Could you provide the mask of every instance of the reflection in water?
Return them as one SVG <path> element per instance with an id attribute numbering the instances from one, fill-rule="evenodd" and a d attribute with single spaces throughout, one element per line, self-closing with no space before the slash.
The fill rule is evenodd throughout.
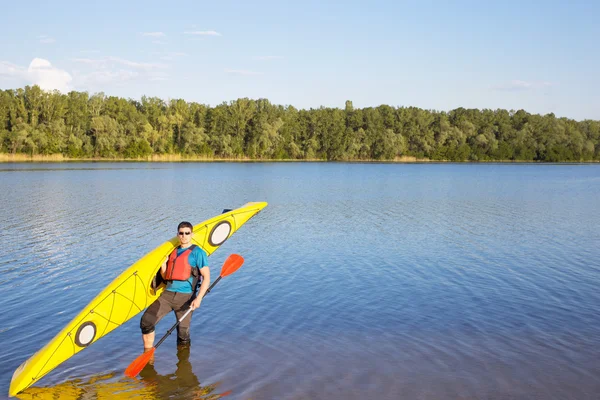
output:
<path id="1" fill-rule="evenodd" d="M 230 391 L 220 394 L 214 393 L 219 383 L 202 386 L 192 370 L 192 365 L 189 360 L 190 352 L 190 346 L 178 346 L 177 355 L 178 359 L 176 372 L 170 374 L 162 375 L 158 374 L 153 365 L 149 363 L 140 374 L 141 380 L 125 378 L 122 374 L 115 373 L 93 376 L 86 383 L 79 379 L 68 381 L 52 387 L 30 387 L 16 397 L 23 400 L 37 399 L 42 400 L 53 400 L 114 399 L 193 399 L 213 400 L 221 398 L 231 393 Z"/>
<path id="2" fill-rule="evenodd" d="M 192 365 L 189 360 L 191 345 L 183 345 L 177 347 L 177 368 L 175 372 L 171 374 L 163 375 L 158 374 L 154 367 L 154 360 L 151 360 L 140 373 L 141 380 L 151 393 L 152 398 L 159 399 L 175 398 L 190 399 L 204 399 L 208 400 L 217 399 L 229 394 L 229 392 L 222 394 L 212 394 L 218 384 L 214 384 L 205 386 L 201 386 L 198 379 L 192 370 Z"/>
<path id="3" fill-rule="evenodd" d="M 31 387 L 20 393 L 16 397 L 23 400 L 35 399 L 46 400 L 54 399 L 67 400 L 78 400 L 91 398 L 98 399 L 110 399 L 151 398 L 152 392 L 138 382 L 124 379 L 116 373 L 92 376 L 87 382 L 83 382 L 80 378 L 69 381 L 50 387 Z"/>

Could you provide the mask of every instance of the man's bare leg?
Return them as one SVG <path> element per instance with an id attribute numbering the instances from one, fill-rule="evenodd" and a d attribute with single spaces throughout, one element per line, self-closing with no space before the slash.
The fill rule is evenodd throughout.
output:
<path id="1" fill-rule="evenodd" d="M 144 345 L 144 352 L 148 351 L 152 348 L 154 347 L 155 332 L 153 330 L 153 332 L 146 334 L 142 334 L 142 337 Z"/>

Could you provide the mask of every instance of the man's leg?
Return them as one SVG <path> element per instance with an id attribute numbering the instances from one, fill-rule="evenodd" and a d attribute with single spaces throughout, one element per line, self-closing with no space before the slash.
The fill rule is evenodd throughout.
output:
<path id="1" fill-rule="evenodd" d="M 177 327 L 177 345 L 185 345 L 190 343 L 190 328 L 193 311 L 192 311 L 181 321 Z M 191 294 L 177 293 L 175 299 L 173 306 L 176 315 L 177 321 L 187 312 L 190 307 L 192 301 Z"/>
<path id="2" fill-rule="evenodd" d="M 155 336 L 155 332 L 154 331 L 148 334 L 142 334 L 142 336 L 144 347 L 144 352 L 148 351 L 153 347 L 154 343 Z"/>
<path id="3" fill-rule="evenodd" d="M 150 349 L 154 346 L 155 332 L 155 326 L 162 318 L 172 310 L 172 308 L 169 302 L 165 297 L 170 295 L 170 292 L 163 292 L 159 298 L 153 302 L 143 315 L 140 322 L 140 326 L 142 333 L 142 337 L 144 345 L 144 350 L 146 351 Z"/>

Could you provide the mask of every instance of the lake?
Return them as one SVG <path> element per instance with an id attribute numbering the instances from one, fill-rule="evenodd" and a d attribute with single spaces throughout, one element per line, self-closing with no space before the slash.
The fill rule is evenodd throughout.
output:
<path id="1" fill-rule="evenodd" d="M 6 396 L 13 371 L 54 336 L 117 275 L 149 251 L 175 235 L 178 222 L 188 220 L 194 224 L 250 201 L 267 201 L 270 205 L 233 235 L 209 260 L 214 279 L 227 255 L 239 252 L 247 261 L 240 270 L 223 281 L 207 296 L 192 321 L 192 344 L 188 351 L 177 351 L 173 334 L 156 352 L 155 364 L 134 381 L 123 376 L 123 371 L 142 351 L 138 316 L 55 369 L 19 396 L 25 398 L 120 398 L 162 398 L 297 399 L 598 399 L 600 393 L 600 165 L 315 163 L 104 163 L 0 164 L 0 370 L 0 396 Z M 171 313 L 156 327 L 159 339 L 175 321 Z"/>

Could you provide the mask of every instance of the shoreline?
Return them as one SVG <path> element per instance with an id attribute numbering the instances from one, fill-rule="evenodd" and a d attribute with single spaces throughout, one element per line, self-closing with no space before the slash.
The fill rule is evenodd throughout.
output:
<path id="1" fill-rule="evenodd" d="M 595 164 L 600 162 L 596 160 L 581 161 L 546 162 L 531 160 L 500 160 L 466 161 L 432 160 L 425 158 L 419 158 L 411 156 L 407 156 L 397 157 L 392 160 L 362 160 L 358 159 L 344 160 L 300 159 L 254 159 L 246 157 L 233 157 L 229 158 L 211 157 L 183 156 L 178 154 L 160 155 L 153 155 L 148 157 L 130 158 L 104 158 L 100 157 L 84 158 L 74 158 L 66 157 L 61 154 L 45 155 L 9 154 L 4 153 L 0 153 L 0 163 L 60 163 L 83 162 L 154 162 L 158 163 L 165 162 L 244 162 L 279 162 L 283 163 L 290 162 L 326 162 L 337 163 L 341 162 L 354 163 L 443 163 L 478 164 L 494 163 L 515 164 L 533 163 L 538 164 Z"/>
<path id="2" fill-rule="evenodd" d="M 38 155 L 12 154 L 0 153 L 0 163 L 11 163 L 46 162 L 50 163 L 73 162 L 283 162 L 363 162 L 412 163 L 439 162 L 424 158 L 420 159 L 408 156 L 397 157 L 393 160 L 362 160 L 358 159 L 350 160 L 326 160 L 317 158 L 313 159 L 255 159 L 247 157 L 208 157 L 188 156 L 176 154 L 162 155 L 153 155 L 148 157 L 128 158 L 121 158 L 117 157 L 113 158 L 98 157 L 78 158 L 74 158 L 66 157 L 60 154 L 50 155 Z"/>

